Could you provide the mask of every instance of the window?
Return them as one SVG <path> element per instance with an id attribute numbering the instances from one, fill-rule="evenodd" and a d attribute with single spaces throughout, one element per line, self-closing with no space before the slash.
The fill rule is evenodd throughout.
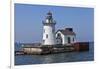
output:
<path id="1" fill-rule="evenodd" d="M 68 39 L 68 43 L 71 43 L 70 38 L 69 36 Z"/>
<path id="2" fill-rule="evenodd" d="M 53 34 L 55 30 L 56 29 L 52 29 Z"/>
<path id="3" fill-rule="evenodd" d="M 61 35 L 60 36 L 59 32 L 57 36 L 60 37 Z"/>
<path id="4" fill-rule="evenodd" d="M 58 39 L 62 38 L 60 33 L 58 33 L 57 36 Z"/>
<path id="5" fill-rule="evenodd" d="M 45 30 L 44 28 L 44 32 L 45 34 Z"/>
<path id="6" fill-rule="evenodd" d="M 46 34 L 46 38 L 48 38 L 48 34 Z"/>
<path id="7" fill-rule="evenodd" d="M 43 40 L 43 45 L 45 42 L 45 40 Z"/>
<path id="8" fill-rule="evenodd" d="M 74 43 L 74 39 L 73 37 L 73 41 Z"/>

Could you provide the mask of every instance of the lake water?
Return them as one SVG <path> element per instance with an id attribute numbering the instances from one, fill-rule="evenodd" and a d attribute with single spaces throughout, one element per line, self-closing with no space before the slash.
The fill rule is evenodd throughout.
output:
<path id="1" fill-rule="evenodd" d="M 56 54 L 42 55 L 21 55 L 15 56 L 15 65 L 20 65 L 35 64 L 41 64 L 56 63 L 71 62 L 86 61 L 93 61 L 94 59 L 94 43 L 92 42 L 90 43 L 89 44 L 89 51 L 83 52 L 75 52 L 61 53 Z M 21 49 L 20 46 L 21 45 L 16 45 L 15 48 L 17 50 Z"/>

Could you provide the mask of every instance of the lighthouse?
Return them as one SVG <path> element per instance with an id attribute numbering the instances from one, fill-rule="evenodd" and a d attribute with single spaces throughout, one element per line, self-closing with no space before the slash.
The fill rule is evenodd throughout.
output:
<path id="1" fill-rule="evenodd" d="M 43 34 L 42 45 L 55 45 L 56 44 L 55 31 L 55 27 L 56 23 L 52 16 L 52 13 L 49 11 L 46 16 L 45 20 L 41 23 L 43 23 Z"/>

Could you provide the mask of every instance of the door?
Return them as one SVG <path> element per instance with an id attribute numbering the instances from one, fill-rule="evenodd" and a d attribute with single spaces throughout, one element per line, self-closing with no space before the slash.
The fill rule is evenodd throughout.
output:
<path id="1" fill-rule="evenodd" d="M 57 36 L 56 40 L 57 38 L 57 44 L 62 44 L 62 38 L 60 33 L 58 33 Z"/>
<path id="2" fill-rule="evenodd" d="M 68 37 L 68 38 L 68 42 L 70 45 L 71 41 L 70 37 Z"/>

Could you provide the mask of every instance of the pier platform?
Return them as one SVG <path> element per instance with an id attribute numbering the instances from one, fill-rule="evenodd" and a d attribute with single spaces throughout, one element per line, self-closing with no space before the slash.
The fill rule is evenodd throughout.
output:
<path id="1" fill-rule="evenodd" d="M 85 51 L 89 51 L 89 42 L 79 42 L 75 43 L 71 45 L 53 45 L 55 46 L 51 45 L 53 46 L 49 45 L 44 45 L 34 46 L 30 45 L 32 46 L 29 45 L 23 46 L 21 51 L 15 51 L 15 54 L 18 55 L 42 55 L 51 54 L 58 53 L 71 52 L 78 52 Z"/>

